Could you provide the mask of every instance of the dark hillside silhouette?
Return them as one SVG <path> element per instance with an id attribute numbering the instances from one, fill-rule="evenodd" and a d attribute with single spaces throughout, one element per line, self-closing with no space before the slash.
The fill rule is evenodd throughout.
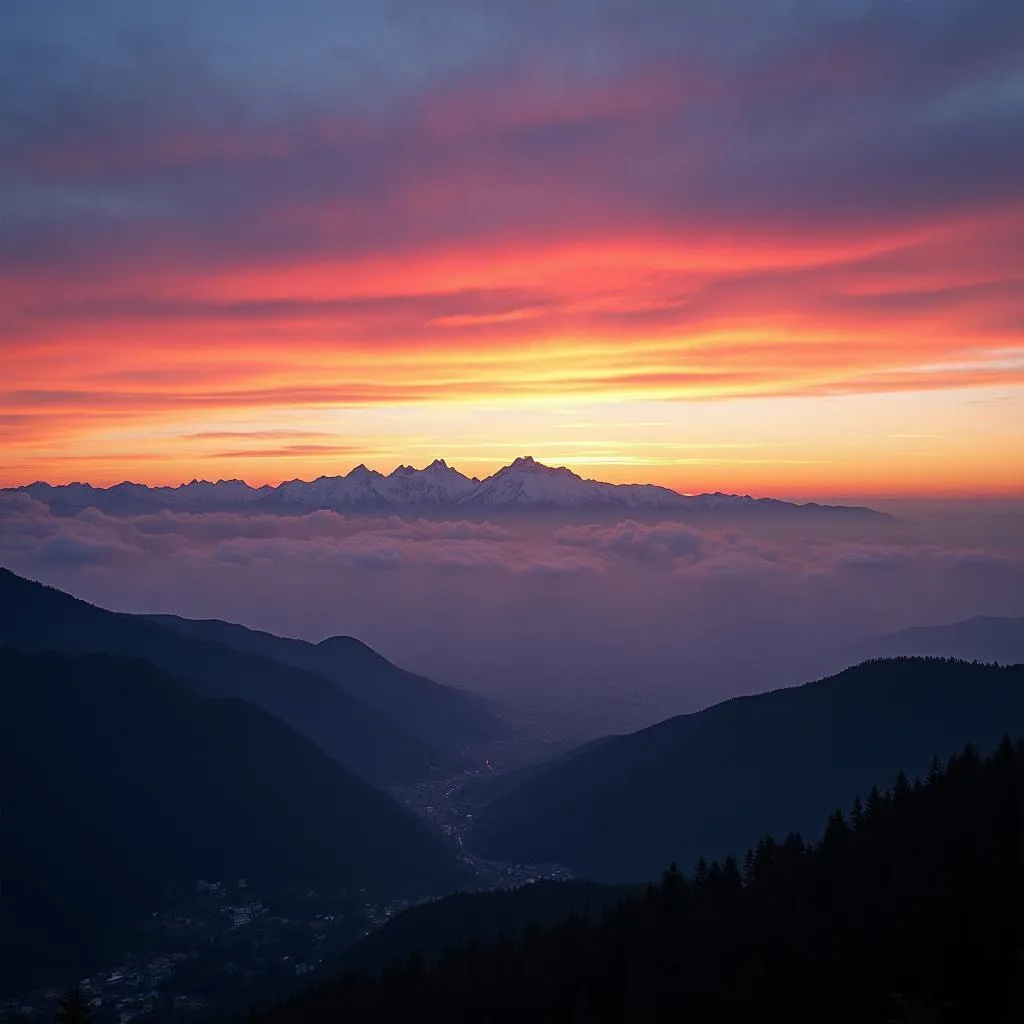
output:
<path id="1" fill-rule="evenodd" d="M 421 676 L 402 670 L 353 636 L 335 636 L 316 643 L 278 636 L 220 620 L 197 620 L 167 615 L 144 617 L 169 629 L 195 638 L 212 641 L 237 650 L 272 658 L 280 663 L 316 673 L 329 679 L 347 694 L 395 719 L 403 728 L 440 747 L 456 746 L 507 735 L 507 726 L 492 713 L 487 701 L 470 692 L 443 685 Z"/>
<path id="2" fill-rule="evenodd" d="M 405 960 L 414 950 L 429 959 L 437 958 L 447 947 L 473 941 L 480 942 L 518 935 L 532 925 L 552 925 L 571 914 L 596 915 L 642 887 L 611 886 L 585 881 L 558 882 L 542 880 L 508 890 L 458 893 L 411 908 L 354 946 L 342 959 L 340 966 L 347 970 L 382 970 L 392 965 L 395 959 Z"/>
<path id="3" fill-rule="evenodd" d="M 326 677 L 267 657 L 189 636 L 138 616 L 111 612 L 0 568 L 0 642 L 36 650 L 55 650 L 70 653 L 106 653 L 144 658 L 201 692 L 213 696 L 242 698 L 278 716 L 355 772 L 378 785 L 421 780 L 435 772 L 454 771 L 466 765 L 459 750 L 434 743 L 413 732 L 395 718 L 345 692 Z"/>
<path id="4" fill-rule="evenodd" d="M 718 857 L 746 846 L 764 832 L 785 833 L 794 828 L 812 837 L 830 808 L 848 803 L 860 789 L 893 777 L 900 769 L 911 775 L 925 771 L 935 751 L 957 749 L 968 741 L 990 750 L 1005 730 L 1024 734 L 1024 666 L 1005 668 L 936 659 L 898 659 L 864 663 L 832 677 L 797 687 L 731 700 L 595 746 L 558 764 L 487 806 L 476 822 L 469 845 L 483 855 L 532 862 L 560 862 L 597 879 L 630 882 L 653 876 L 667 861 L 694 862 L 699 856 Z"/>
<path id="5" fill-rule="evenodd" d="M 245 877 L 266 885 L 329 883 L 337 887 L 401 895 L 441 894 L 462 881 L 446 851 L 409 812 L 353 774 L 278 719 L 240 700 L 203 698 L 146 662 L 103 655 L 73 656 L 0 649 L 0 748 L 2 752 L 3 919 L 2 984 L 20 989 L 100 960 L 124 929 L 163 907 L 162 901 L 193 890 L 198 879 Z"/>

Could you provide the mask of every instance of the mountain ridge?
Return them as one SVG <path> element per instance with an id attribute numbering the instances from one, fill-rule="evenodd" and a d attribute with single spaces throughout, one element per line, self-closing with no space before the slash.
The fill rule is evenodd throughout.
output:
<path id="1" fill-rule="evenodd" d="M 108 611 L 51 586 L 31 581 L 0 566 L 0 642 L 31 650 L 49 650 L 72 654 L 103 653 L 144 658 L 205 696 L 234 697 L 250 702 L 279 717 L 355 773 L 380 786 L 423 779 L 437 770 L 456 770 L 467 763 L 461 749 L 415 730 L 408 719 L 403 721 L 338 684 L 321 671 L 279 661 L 264 651 L 232 647 L 207 636 L 189 635 L 187 628 L 174 629 L 144 616 Z M 411 685 L 422 679 L 391 666 L 398 678 Z"/>
<path id="2" fill-rule="evenodd" d="M 954 750 L 969 741 L 983 748 L 993 746 L 1005 732 L 1024 734 L 1024 666 L 1000 667 L 939 659 L 902 658 L 867 662 L 803 685 L 737 697 L 583 749 L 576 757 L 562 757 L 545 772 L 525 776 L 522 786 L 497 796 L 476 818 L 466 845 L 481 856 L 534 863 L 557 862 L 598 881 L 631 882 L 650 876 L 665 862 L 693 863 L 701 855 L 713 858 L 744 847 L 765 832 L 806 831 L 840 804 L 848 804 L 858 790 L 904 771 L 911 775 L 925 772 L 935 750 Z"/>
<path id="3" fill-rule="evenodd" d="M 470 513 L 481 510 L 520 509 L 543 510 L 645 510 L 692 515 L 732 513 L 837 515 L 889 519 L 888 515 L 866 507 L 794 502 L 718 492 L 691 495 L 650 483 L 613 484 L 583 477 L 564 466 L 550 467 L 528 455 L 519 457 L 482 480 L 464 475 L 438 458 L 422 469 L 401 465 L 386 475 L 360 464 L 344 475 L 322 476 L 310 481 L 295 479 L 255 488 L 240 480 L 192 481 L 185 485 L 152 487 L 127 481 L 105 488 L 79 482 L 55 485 L 42 481 L 2 490 L 26 494 L 48 505 L 56 514 L 71 514 L 90 506 L 118 516 L 163 510 L 295 514 L 321 510 L 372 513 L 402 511 Z"/>
<path id="4" fill-rule="evenodd" d="M 192 619 L 179 616 L 158 614 L 139 616 L 183 635 L 224 645 L 240 652 L 265 656 L 285 665 L 325 677 L 358 701 L 396 720 L 412 732 L 442 746 L 460 747 L 468 741 L 505 737 L 508 727 L 495 715 L 490 701 L 469 691 L 446 685 L 400 668 L 358 638 L 350 636 L 331 636 L 315 643 L 278 635 L 217 619 Z"/>

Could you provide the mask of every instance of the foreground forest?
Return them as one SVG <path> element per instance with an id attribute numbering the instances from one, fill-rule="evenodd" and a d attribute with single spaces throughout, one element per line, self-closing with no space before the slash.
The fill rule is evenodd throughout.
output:
<path id="1" fill-rule="evenodd" d="M 350 973 L 260 1015 L 259 1024 L 414 1021 L 489 1022 L 806 1022 L 942 1021 L 946 1024 L 1008 1024 L 1024 1019 L 1024 817 L 1024 742 L 1007 739 L 986 759 L 971 745 L 942 765 L 937 759 L 925 780 L 910 781 L 902 773 L 884 794 L 876 789 L 831 816 L 821 841 L 811 845 L 793 833 L 780 842 L 766 837 L 740 861 L 700 862 L 688 877 L 672 865 L 657 884 L 598 913 L 574 914 L 560 924 L 448 950 L 429 962 L 417 954 L 380 975 Z"/>

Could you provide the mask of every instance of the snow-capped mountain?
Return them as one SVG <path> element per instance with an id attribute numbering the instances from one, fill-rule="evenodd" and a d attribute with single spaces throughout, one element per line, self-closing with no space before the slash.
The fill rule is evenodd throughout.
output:
<path id="1" fill-rule="evenodd" d="M 550 467 L 536 461 L 530 456 L 518 458 L 486 479 L 462 500 L 461 505 L 509 506 L 550 506 L 567 509 L 603 505 L 618 505 L 630 508 L 682 507 L 687 500 L 679 493 L 664 487 L 637 484 L 617 485 L 582 478 L 565 467 Z"/>
<path id="2" fill-rule="evenodd" d="M 361 464 L 344 476 L 321 477 L 311 482 L 296 480 L 283 483 L 264 498 L 260 506 L 267 510 L 295 511 L 325 509 L 342 511 L 360 509 L 369 510 L 441 508 L 453 505 L 473 491 L 480 482 L 475 478 L 468 478 L 438 459 L 421 471 L 410 466 L 400 466 L 386 476 Z"/>
<path id="3" fill-rule="evenodd" d="M 321 509 L 345 509 L 381 504 L 382 500 L 375 485 L 385 479 L 383 475 L 361 464 L 343 476 L 323 476 L 309 482 L 296 479 L 282 483 L 268 494 L 261 503 L 262 510 L 309 511 Z"/>
<path id="4" fill-rule="evenodd" d="M 377 491 L 391 503 L 401 506 L 444 506 L 453 504 L 465 498 L 479 486 L 480 481 L 475 477 L 469 478 L 452 468 L 442 459 L 436 459 L 422 471 L 409 466 L 400 466 L 377 485 Z"/>
<path id="5" fill-rule="evenodd" d="M 670 515 L 775 514 L 808 513 L 883 516 L 869 509 L 810 504 L 800 505 L 774 499 L 720 493 L 685 495 L 665 487 L 648 484 L 612 484 L 584 478 L 565 467 L 550 467 L 524 455 L 483 480 L 463 475 L 439 458 L 423 469 L 402 465 L 386 475 L 361 465 L 342 476 L 322 476 L 312 481 L 292 480 L 279 485 L 254 488 L 239 480 L 195 481 L 175 487 L 153 487 L 127 482 L 103 489 L 80 483 L 55 486 L 41 482 L 10 490 L 27 493 L 59 514 L 72 514 L 91 505 L 110 514 L 130 515 L 161 510 L 302 514 L 319 510 L 332 510 L 348 514 L 397 513 L 472 515 L 481 511 L 490 514 L 503 510 L 600 510 L 630 512 L 650 510 Z"/>

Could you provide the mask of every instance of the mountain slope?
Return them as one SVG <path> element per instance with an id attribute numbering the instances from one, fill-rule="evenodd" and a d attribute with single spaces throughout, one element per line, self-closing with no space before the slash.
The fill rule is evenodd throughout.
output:
<path id="1" fill-rule="evenodd" d="M 397 720 L 345 693 L 326 677 L 255 654 L 182 634 L 141 617 L 107 611 L 52 588 L 26 580 L 0 567 L 0 642 L 38 650 L 57 650 L 70 653 L 103 652 L 144 658 L 207 695 L 242 698 L 278 716 L 361 776 L 377 784 L 420 780 L 437 771 L 455 770 L 465 763 L 458 751 L 436 745 L 403 727 Z"/>
<path id="2" fill-rule="evenodd" d="M 3 981 L 28 989 L 30 978 L 93 962 L 126 929 L 202 878 L 248 878 L 265 885 L 325 883 L 380 892 L 415 894 L 443 890 L 458 878 L 447 854 L 408 812 L 347 770 L 278 719 L 242 701 L 204 698 L 144 661 L 101 655 L 74 656 L 0 648 L 4 884 Z"/>
<path id="3" fill-rule="evenodd" d="M 465 745 L 505 735 L 508 727 L 492 714 L 486 701 L 469 692 L 446 686 L 398 668 L 362 642 L 352 637 L 332 637 L 315 644 L 296 639 L 283 637 L 218 620 L 195 620 L 165 615 L 144 617 L 180 634 L 214 642 L 239 650 L 272 658 L 281 663 L 316 673 L 329 679 L 350 696 L 390 716 L 411 732 L 438 746 Z"/>
<path id="4" fill-rule="evenodd" d="M 859 659 L 901 656 L 934 656 L 1010 664 L 1024 663 L 1024 618 L 987 617 L 981 616 L 947 625 L 915 627 L 874 638 L 858 646 L 856 650 Z"/>
<path id="5" fill-rule="evenodd" d="M 933 752 L 957 749 L 968 741 L 991 747 L 1005 731 L 1024 734 L 1024 667 L 1002 668 L 939 660 L 902 659 L 864 663 L 830 678 L 789 689 L 731 700 L 696 714 L 675 718 L 629 736 L 613 738 L 564 762 L 490 804 L 478 818 L 468 844 L 481 855 L 530 862 L 560 862 L 591 878 L 632 881 L 653 876 L 665 862 L 693 863 L 702 854 L 713 858 L 746 846 L 761 834 L 813 829 L 835 806 L 849 802 L 858 790 L 904 771 L 913 774 L 925 772 Z"/>

